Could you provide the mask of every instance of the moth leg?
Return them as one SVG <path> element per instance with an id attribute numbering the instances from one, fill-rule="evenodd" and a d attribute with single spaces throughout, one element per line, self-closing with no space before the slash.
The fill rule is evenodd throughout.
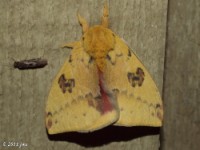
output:
<path id="1" fill-rule="evenodd" d="M 109 13 L 107 0 L 104 5 L 103 13 L 102 20 L 102 26 L 106 28 L 108 27 L 108 23 L 109 23 L 108 19 Z"/>
<path id="2" fill-rule="evenodd" d="M 80 24 L 81 24 L 83 32 L 84 34 L 89 28 L 89 26 L 87 22 L 83 17 L 78 14 L 77 15 L 78 19 Z"/>
<path id="3" fill-rule="evenodd" d="M 67 43 L 61 46 L 61 48 L 65 48 L 66 47 L 71 48 L 75 48 L 76 46 L 76 48 L 81 46 L 81 42 L 79 41 L 75 41 L 77 42 L 73 42 Z"/>

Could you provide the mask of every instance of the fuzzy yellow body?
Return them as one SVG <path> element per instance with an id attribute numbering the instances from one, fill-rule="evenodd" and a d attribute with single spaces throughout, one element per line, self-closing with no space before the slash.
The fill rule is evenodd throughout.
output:
<path id="1" fill-rule="evenodd" d="M 108 54 L 108 52 L 113 50 L 115 45 L 115 40 L 114 35 L 111 30 L 108 29 L 104 27 L 99 25 L 100 26 L 96 26 L 92 27 L 84 34 L 83 39 L 83 45 L 84 49 L 91 57 L 95 59 L 97 66 L 102 72 L 103 70 L 106 65 L 106 58 Z"/>
<path id="2" fill-rule="evenodd" d="M 154 82 L 143 64 L 121 39 L 108 28 L 108 10 L 107 5 L 105 5 L 102 20 L 102 25 L 100 25 L 89 27 L 84 19 L 78 15 L 79 20 L 83 28 L 83 36 L 81 40 L 76 42 L 65 44 L 64 47 L 69 47 L 73 48 L 72 52 L 65 62 L 58 74 L 56 75 L 49 93 L 46 109 L 46 125 L 49 134 L 54 134 L 58 133 L 75 131 L 80 132 L 90 132 L 102 128 L 111 124 L 123 126 L 154 126 L 158 127 L 162 125 L 163 111 L 162 101 L 157 88 Z"/>

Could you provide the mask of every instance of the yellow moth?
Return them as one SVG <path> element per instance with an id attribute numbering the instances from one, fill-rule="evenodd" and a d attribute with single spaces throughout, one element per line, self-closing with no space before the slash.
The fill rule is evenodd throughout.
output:
<path id="1" fill-rule="evenodd" d="M 90 28 L 85 19 L 78 15 L 78 19 L 81 25 L 84 33 L 80 41 L 66 44 L 63 46 L 72 48 L 71 54 L 66 60 L 53 82 L 48 97 L 46 109 L 46 127 L 49 134 L 55 134 L 65 132 L 91 132 L 100 129 L 109 125 L 126 126 L 153 126 L 158 127 L 162 125 L 163 111 L 162 101 L 157 88 L 149 73 L 139 59 L 119 37 L 108 28 L 108 7 L 106 3 L 103 11 L 102 24 L 91 27 Z"/>

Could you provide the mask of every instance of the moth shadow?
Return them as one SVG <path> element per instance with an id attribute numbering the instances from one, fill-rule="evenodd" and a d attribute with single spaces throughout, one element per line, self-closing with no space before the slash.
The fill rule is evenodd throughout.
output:
<path id="1" fill-rule="evenodd" d="M 89 133 L 77 133 L 73 132 L 69 133 L 64 133 L 53 135 L 49 135 L 48 133 L 48 138 L 53 141 L 66 141 L 76 143 L 82 146 L 87 147 L 94 147 L 99 146 L 110 143 L 111 142 L 125 141 L 129 141 L 134 139 L 150 135 L 158 135 L 160 132 L 160 128 L 158 127 L 146 127 L 142 126 L 132 127 L 125 127 L 113 126 L 109 126 L 100 130 Z"/>

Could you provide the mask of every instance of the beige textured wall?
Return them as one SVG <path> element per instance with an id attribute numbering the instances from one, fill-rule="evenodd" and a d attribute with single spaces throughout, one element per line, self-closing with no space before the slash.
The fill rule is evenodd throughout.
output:
<path id="1" fill-rule="evenodd" d="M 167 38 L 165 71 L 164 86 L 164 101 L 165 111 L 162 144 L 162 150 L 200 150 L 200 83 L 200 0 L 189 0 L 185 1 L 181 0 L 170 0 L 169 3 L 168 19 Z"/>
<path id="2" fill-rule="evenodd" d="M 69 51 L 59 48 L 62 44 L 68 41 L 74 41 L 80 38 L 81 34 L 81 30 L 76 17 L 77 10 L 89 21 L 91 25 L 98 24 L 102 15 L 103 1 L 99 0 L 40 0 L 36 1 L 30 0 L 25 1 L 21 0 L 1 0 L 0 3 L 0 143 L 1 141 L 0 149 L 4 149 L 1 142 L 12 142 L 26 143 L 29 145 L 25 149 L 33 150 L 36 149 L 47 149 L 51 150 L 58 149 L 114 149 L 119 150 L 123 149 L 152 150 L 156 150 L 160 147 L 159 136 L 159 128 L 137 127 L 133 128 L 111 127 L 89 134 L 80 134 L 76 133 L 64 134 L 56 136 L 47 136 L 44 124 L 44 113 L 46 98 L 53 78 L 61 66 Z M 110 28 L 121 37 L 125 39 L 128 44 L 144 63 L 155 80 L 161 93 L 163 84 L 163 74 L 165 47 L 166 19 L 167 9 L 167 0 L 160 1 L 156 0 L 109 0 L 110 16 Z M 13 58 L 19 60 L 33 58 L 39 58 L 37 57 L 48 58 L 49 65 L 43 69 L 21 71 L 17 69 L 12 68 Z"/>

